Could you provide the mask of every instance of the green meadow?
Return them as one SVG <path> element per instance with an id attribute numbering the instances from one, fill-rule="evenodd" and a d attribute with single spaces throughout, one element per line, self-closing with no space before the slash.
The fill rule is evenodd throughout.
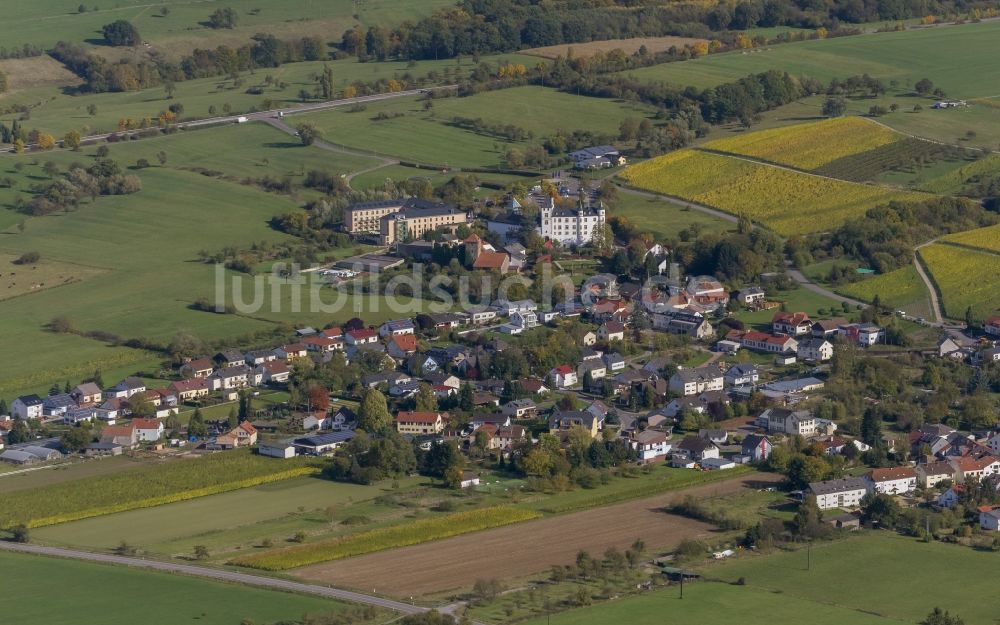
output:
<path id="1" fill-rule="evenodd" d="M 20 625 L 75 625 L 86 622 L 99 622 L 105 625 L 174 625 L 185 622 L 195 622 L 205 625 L 234 625 L 247 618 L 247 622 L 266 623 L 298 619 L 307 613 L 324 613 L 343 610 L 347 604 L 336 601 L 139 569 L 15 553 L 0 553 L 0 573 L 9 585 L 4 607 L 5 617 Z"/>
<path id="2" fill-rule="evenodd" d="M 241 73 L 240 78 L 216 77 L 177 82 L 171 99 L 162 86 L 131 92 L 72 95 L 55 86 L 33 86 L 29 80 L 24 89 L 0 96 L 0 105 L 23 104 L 32 107 L 30 120 L 23 122 L 26 127 L 35 128 L 61 136 L 70 130 L 79 130 L 83 135 L 117 131 L 120 118 L 129 118 L 139 121 L 147 117 L 155 119 L 172 104 L 183 104 L 181 119 L 200 118 L 226 114 L 227 108 L 233 114 L 279 107 L 292 107 L 303 102 L 299 92 L 304 90 L 311 96 L 305 101 L 311 101 L 317 85 L 316 78 L 327 66 L 333 71 L 335 92 L 341 95 L 345 86 L 353 83 L 397 79 L 409 86 L 424 84 L 420 80 L 432 73 L 432 84 L 453 83 L 465 78 L 476 66 L 471 58 L 436 61 L 409 61 L 361 62 L 351 58 L 334 61 L 293 63 L 276 68 L 263 68 Z M 514 54 L 482 57 L 479 61 L 494 67 L 503 62 L 524 63 L 532 67 L 541 61 L 535 57 Z M 14 115 L 3 114 L 0 120 L 9 124 Z M 261 94 L 247 93 L 252 88 L 261 89 Z M 97 107 L 93 116 L 87 109 L 92 105 Z"/>
<path id="3" fill-rule="evenodd" d="M 338 109 L 305 115 L 302 119 L 316 125 L 328 140 L 347 146 L 407 160 L 451 167 L 496 167 L 501 165 L 507 149 L 540 143 L 542 138 L 560 131 L 586 130 L 617 135 L 622 118 L 651 116 L 654 111 L 649 107 L 600 98 L 579 97 L 543 87 L 528 86 L 483 93 L 468 97 L 435 99 L 431 108 L 425 109 L 423 103 L 415 98 L 403 98 L 370 104 L 362 111 Z M 452 123 L 455 117 L 480 118 L 488 122 L 516 125 L 533 134 L 535 138 L 528 142 L 514 142 L 457 127 Z"/>
<path id="4" fill-rule="evenodd" d="M 284 39 L 312 35 L 339 38 L 340 34 L 357 24 L 367 27 L 376 24 L 395 24 L 407 19 L 416 20 L 438 9 L 453 6 L 452 0 L 366 0 L 359 2 L 312 0 L 305 1 L 275 0 L 260 2 L 253 0 L 229 0 L 223 5 L 195 0 L 161 0 L 153 4 L 142 0 L 119 0 L 114 3 L 82 3 L 87 10 L 81 13 L 79 0 L 48 0 L 39 3 L 16 2 L 4 7 L 4 19 L 0 24 L 0 39 L 8 45 L 34 44 L 49 47 L 61 40 L 87 43 L 100 53 L 115 55 L 123 51 L 105 47 L 100 29 L 104 24 L 121 19 L 133 22 L 152 49 L 172 57 L 199 47 L 214 47 L 221 44 L 237 46 L 247 42 L 257 32 L 266 32 Z M 214 30 L 206 25 L 208 18 L 220 5 L 235 9 L 239 15 L 235 29 Z"/>
<path id="5" fill-rule="evenodd" d="M 806 75 L 823 81 L 868 73 L 887 82 L 895 80 L 901 85 L 911 85 L 926 76 L 952 96 L 966 98 L 995 96 L 1000 92 L 1000 69 L 993 60 L 1000 23 L 992 22 L 916 29 L 906 31 L 808 41 L 770 46 L 763 49 L 722 53 L 684 62 L 663 64 L 628 72 L 639 79 L 658 80 L 704 88 L 739 79 L 745 75 L 775 69 L 786 71 L 793 75 Z"/>

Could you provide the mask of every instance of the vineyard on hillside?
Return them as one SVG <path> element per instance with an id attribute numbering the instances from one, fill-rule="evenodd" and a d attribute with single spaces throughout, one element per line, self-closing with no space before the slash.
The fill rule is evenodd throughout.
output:
<path id="1" fill-rule="evenodd" d="M 745 214 L 782 235 L 789 235 L 832 230 L 873 207 L 893 201 L 920 201 L 930 196 L 887 188 L 840 181 L 696 150 L 681 150 L 628 168 L 621 175 L 630 185 L 714 207 L 733 214 Z"/>
<path id="2" fill-rule="evenodd" d="M 975 317 L 980 319 L 995 315 L 1000 307 L 1000 255 L 987 252 L 981 252 L 947 244 L 933 244 L 919 250 L 919 254 L 937 286 L 943 299 L 942 304 L 948 317 L 955 319 L 964 319 L 967 308 L 971 307 Z"/>
<path id="3" fill-rule="evenodd" d="M 904 136 L 880 125 L 859 117 L 840 117 L 817 122 L 763 130 L 708 142 L 701 147 L 711 150 L 747 156 L 804 170 L 814 170 L 838 160 L 867 152 L 902 141 Z"/>
<path id="4" fill-rule="evenodd" d="M 1000 224 L 985 227 L 949 235 L 942 238 L 943 241 L 950 242 L 958 245 L 982 249 L 1000 253 Z"/>

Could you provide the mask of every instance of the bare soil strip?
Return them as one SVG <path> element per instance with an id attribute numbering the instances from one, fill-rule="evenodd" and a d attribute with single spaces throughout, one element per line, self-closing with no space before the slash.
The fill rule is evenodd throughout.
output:
<path id="1" fill-rule="evenodd" d="M 407 597 L 470 588 L 478 578 L 509 578 L 525 576 L 544 570 L 552 565 L 573 563 L 578 551 L 583 550 L 599 556 L 609 545 L 624 550 L 637 538 L 644 540 L 649 550 L 657 550 L 675 545 L 685 538 L 706 538 L 716 530 L 712 525 L 665 513 L 663 509 L 686 495 L 708 498 L 732 494 L 744 488 L 758 488 L 782 480 L 781 475 L 756 473 L 741 478 L 680 490 L 650 498 L 483 531 L 438 541 L 298 569 L 294 574 L 306 580 L 343 587 L 362 589 L 396 597 Z"/>

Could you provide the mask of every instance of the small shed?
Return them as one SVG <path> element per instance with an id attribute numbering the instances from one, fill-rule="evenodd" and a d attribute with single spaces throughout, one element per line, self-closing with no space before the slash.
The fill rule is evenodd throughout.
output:
<path id="1" fill-rule="evenodd" d="M 472 487 L 479 486 L 481 482 L 479 475 L 473 472 L 469 471 L 464 471 L 462 479 L 460 485 L 463 489 Z"/>

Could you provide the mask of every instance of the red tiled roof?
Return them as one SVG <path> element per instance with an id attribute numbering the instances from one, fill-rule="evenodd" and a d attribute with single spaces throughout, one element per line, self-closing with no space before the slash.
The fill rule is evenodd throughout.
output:
<path id="1" fill-rule="evenodd" d="M 347 333 L 350 336 L 355 339 L 363 339 L 370 338 L 376 336 L 376 331 L 366 328 L 359 329 L 353 330 Z"/>
<path id="2" fill-rule="evenodd" d="M 804 312 L 797 312 L 793 313 L 785 312 L 779 312 L 774 315 L 771 323 L 776 323 L 781 322 L 793 325 L 799 325 L 803 323 L 808 323 L 810 320 L 808 314 Z"/>
<path id="3" fill-rule="evenodd" d="M 101 437 L 131 436 L 134 430 L 133 425 L 110 425 L 104 427 L 101 431 Z"/>
<path id="4" fill-rule="evenodd" d="M 323 337 L 331 338 L 335 338 L 339 337 L 343 335 L 343 330 L 339 327 L 332 327 L 324 330 L 321 333 Z"/>
<path id="5" fill-rule="evenodd" d="M 132 419 L 132 426 L 136 429 L 159 429 L 161 426 L 161 422 L 156 419 Z"/>
<path id="6" fill-rule="evenodd" d="M 479 255 L 472 266 L 476 269 L 502 269 L 504 265 L 508 260 L 507 254 L 500 252 L 495 252 L 483 251 Z"/>
<path id="7" fill-rule="evenodd" d="M 390 338 L 390 342 L 395 344 L 400 351 L 409 352 L 416 351 L 417 345 L 417 340 L 415 335 L 411 334 L 405 335 L 397 335 Z"/>
<path id="8" fill-rule="evenodd" d="M 175 392 L 179 393 L 205 389 L 207 389 L 207 382 L 202 378 L 195 378 L 193 379 L 176 381 L 170 384 L 170 388 L 174 389 Z"/>
<path id="9" fill-rule="evenodd" d="M 207 358 L 203 358 L 190 361 L 185 366 L 193 371 L 202 371 L 207 370 L 214 369 L 214 366 L 211 360 Z"/>
<path id="10" fill-rule="evenodd" d="M 404 411 L 399 413 L 396 417 L 396 422 L 423 423 L 431 424 L 436 423 L 439 417 L 439 413 L 426 411 Z"/>
<path id="11" fill-rule="evenodd" d="M 562 365 L 555 367 L 554 371 L 558 374 L 564 375 L 568 374 L 573 373 L 573 368 L 569 365 Z"/>
<path id="12" fill-rule="evenodd" d="M 915 478 L 917 473 L 910 467 L 891 467 L 889 468 L 881 468 L 873 469 L 871 473 L 871 479 L 875 482 L 881 482 L 895 480 Z"/>

